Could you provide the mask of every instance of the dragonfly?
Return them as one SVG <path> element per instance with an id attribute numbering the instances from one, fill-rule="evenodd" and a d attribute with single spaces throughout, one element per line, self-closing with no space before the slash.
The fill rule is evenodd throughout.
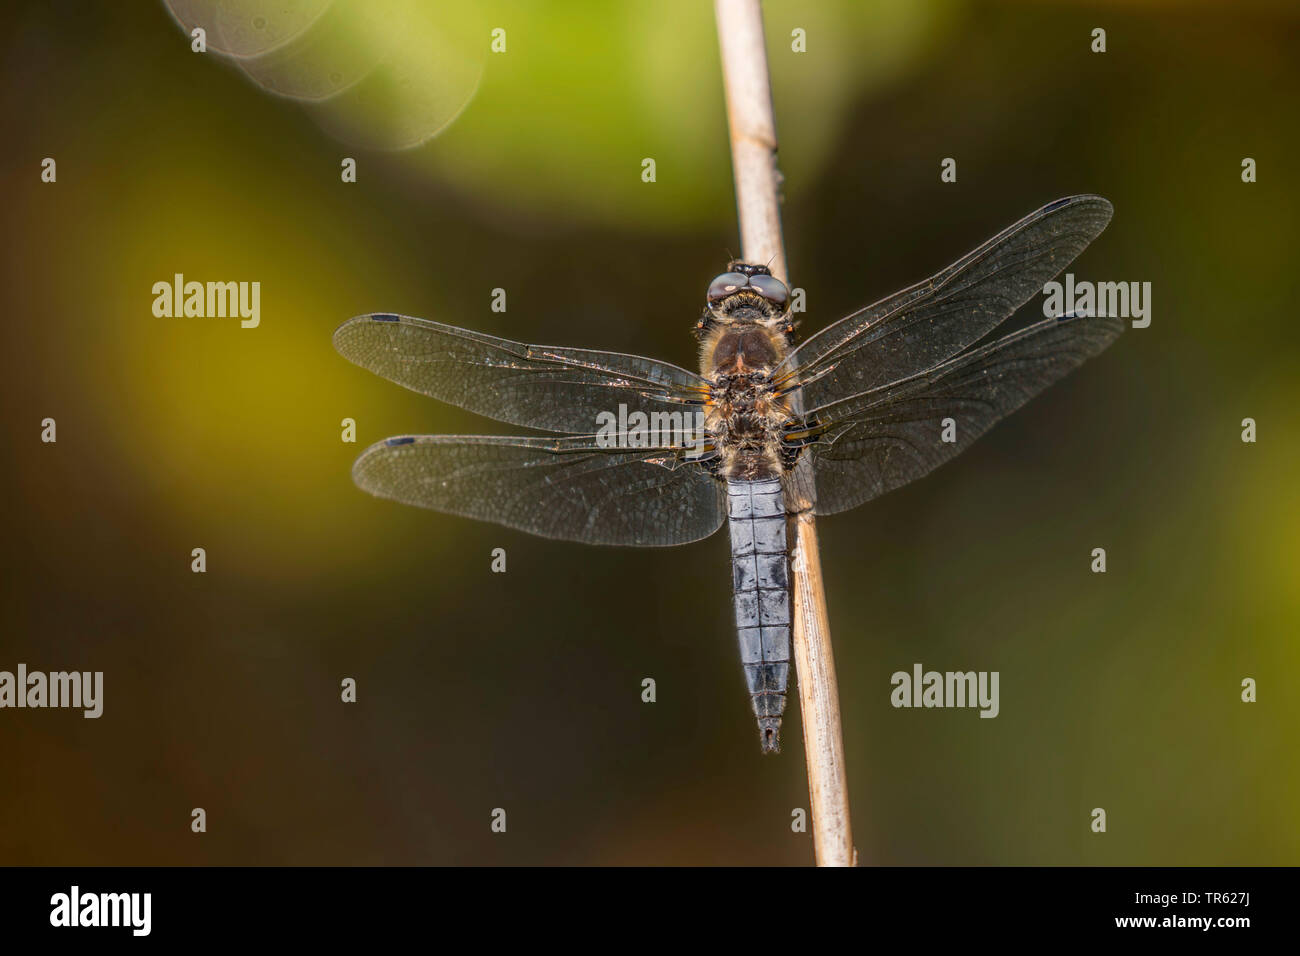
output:
<path id="1" fill-rule="evenodd" d="M 363 451 L 351 471 L 356 485 L 373 495 L 540 535 L 593 545 L 655 547 L 682 545 L 708 537 L 728 523 L 732 561 L 732 598 L 742 666 L 763 753 L 778 752 L 792 657 L 788 517 L 803 507 L 823 516 L 849 510 L 923 476 L 967 448 L 999 420 L 1113 342 L 1125 326 L 1119 317 L 1071 313 L 1050 317 L 991 341 L 982 341 L 1077 257 L 1106 228 L 1114 208 L 1100 196 L 1080 195 L 1054 201 L 1007 228 L 942 271 L 795 342 L 790 289 L 764 266 L 735 260 L 710 283 L 695 330 L 701 347 L 698 373 L 654 358 L 605 351 L 524 344 L 416 317 L 381 312 L 353 317 L 336 330 L 333 343 L 345 358 L 402 386 L 501 422 L 550 434 L 526 437 L 414 435 L 386 438 Z"/>

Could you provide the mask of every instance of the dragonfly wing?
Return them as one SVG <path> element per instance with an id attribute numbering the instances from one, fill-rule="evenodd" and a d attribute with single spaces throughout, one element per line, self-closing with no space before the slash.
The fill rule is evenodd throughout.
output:
<path id="1" fill-rule="evenodd" d="M 350 319 L 336 330 L 333 341 L 338 351 L 351 361 L 409 389 L 510 424 L 569 434 L 590 434 L 602 427 L 601 413 L 618 416 L 622 405 L 627 414 L 668 415 L 692 422 L 707 384 L 697 375 L 672 364 L 638 356 L 591 350 L 527 345 L 418 318 L 376 312 Z"/>
<path id="2" fill-rule="evenodd" d="M 1077 196 L 1055 201 L 1026 217 L 931 278 L 825 328 L 794 350 L 784 366 L 796 370 L 803 383 L 803 406 L 809 413 L 846 397 L 898 381 L 934 367 L 980 339 L 1008 317 L 1070 263 L 1107 226 L 1113 211 L 1111 204 L 1099 196 Z"/>
<path id="3" fill-rule="evenodd" d="M 808 448 L 813 455 L 817 513 L 828 514 L 847 510 L 925 475 L 964 450 L 996 423 L 1061 377 L 1107 347 L 1123 330 L 1125 322 L 1115 317 L 1066 317 L 1046 320 L 950 360 L 929 371 L 825 407 L 817 415 L 826 434 Z M 955 442 L 942 441 L 944 418 L 955 420 Z"/>
<path id="4" fill-rule="evenodd" d="M 540 536 L 592 544 L 656 547 L 683 544 L 708 536 L 720 527 L 726 515 L 725 487 L 682 447 L 614 451 L 598 446 L 594 437 L 541 438 L 454 436 L 417 436 L 387 439 L 367 449 L 354 464 L 353 477 L 358 486 L 374 495 L 455 515 L 490 521 Z"/>

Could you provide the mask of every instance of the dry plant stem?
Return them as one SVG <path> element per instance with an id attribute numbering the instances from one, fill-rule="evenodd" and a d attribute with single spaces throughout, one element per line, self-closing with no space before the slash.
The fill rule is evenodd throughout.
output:
<path id="1" fill-rule="evenodd" d="M 795 500 L 788 503 L 792 511 L 793 639 L 806 752 L 815 850 L 818 866 L 856 865 L 848 808 L 846 776 L 837 687 L 813 510 L 812 482 L 806 461 L 802 460 L 790 485 Z M 744 261 L 769 265 L 774 276 L 788 282 L 779 211 L 780 180 L 776 165 L 777 147 L 760 0 L 715 0 Z"/>
<path id="2" fill-rule="evenodd" d="M 795 545 L 793 553 L 793 648 L 796 662 L 809 782 L 815 852 L 818 866 L 857 866 L 857 856 L 852 841 L 838 691 L 813 511 L 804 509 L 792 518 Z"/>

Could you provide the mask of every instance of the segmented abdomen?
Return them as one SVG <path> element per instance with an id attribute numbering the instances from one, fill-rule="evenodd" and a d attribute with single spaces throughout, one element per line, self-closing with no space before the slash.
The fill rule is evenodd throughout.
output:
<path id="1" fill-rule="evenodd" d="M 735 611 L 741 657 L 764 752 L 779 752 L 779 734 L 788 684 L 790 653 L 790 607 L 786 542 L 786 514 L 780 478 L 774 477 L 755 480 L 728 479 L 729 519 L 732 555 Z"/>

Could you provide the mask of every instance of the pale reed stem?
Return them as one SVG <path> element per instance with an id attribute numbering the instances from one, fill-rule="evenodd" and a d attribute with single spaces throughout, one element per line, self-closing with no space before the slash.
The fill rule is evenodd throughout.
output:
<path id="1" fill-rule="evenodd" d="M 793 643 L 804 732 L 815 852 L 818 865 L 833 866 L 857 865 L 851 831 L 837 685 L 813 511 L 812 482 L 805 456 L 790 487 L 805 489 L 793 493 L 792 509 Z M 779 213 L 780 176 L 776 164 L 777 147 L 760 0 L 715 0 L 744 261 L 769 265 L 773 275 L 789 283 Z"/>

